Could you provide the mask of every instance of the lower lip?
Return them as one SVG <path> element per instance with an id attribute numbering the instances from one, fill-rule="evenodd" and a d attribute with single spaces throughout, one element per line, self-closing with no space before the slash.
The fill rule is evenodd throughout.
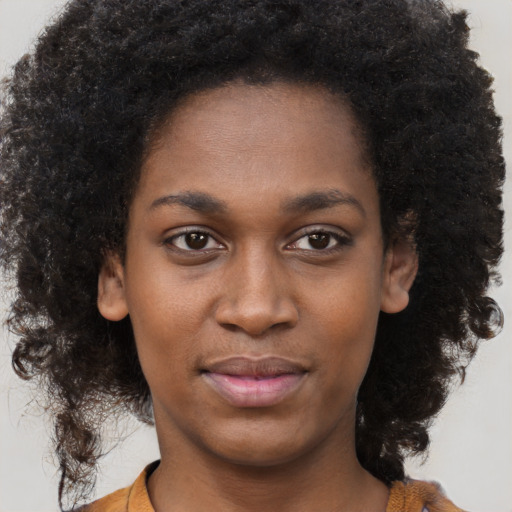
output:
<path id="1" fill-rule="evenodd" d="M 246 376 L 237 376 L 207 372 L 202 375 L 208 383 L 219 394 L 232 405 L 236 407 L 269 407 L 277 404 L 293 393 L 299 386 L 305 375 L 304 373 L 296 374 L 286 374 L 273 377 L 261 378 L 257 378 Z"/>

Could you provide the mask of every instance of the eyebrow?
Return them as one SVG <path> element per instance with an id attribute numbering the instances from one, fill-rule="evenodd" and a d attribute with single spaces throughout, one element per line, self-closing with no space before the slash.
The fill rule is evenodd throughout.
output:
<path id="1" fill-rule="evenodd" d="M 325 191 L 316 191 L 303 195 L 295 197 L 285 202 L 283 210 L 288 213 L 306 213 L 329 208 L 341 205 L 349 205 L 357 208 L 364 217 L 366 217 L 366 212 L 360 201 L 356 199 L 353 195 L 341 191 L 337 189 L 332 189 Z"/>
<path id="2" fill-rule="evenodd" d="M 225 212 L 227 208 L 226 204 L 206 193 L 194 192 L 185 192 L 174 195 L 169 195 L 161 197 L 155 200 L 148 209 L 153 210 L 159 207 L 177 204 L 182 205 L 199 212 L 207 214 L 216 214 Z"/>
<path id="3" fill-rule="evenodd" d="M 360 202 L 352 195 L 336 189 L 332 189 L 324 191 L 315 191 L 286 200 L 281 209 L 286 213 L 306 213 L 318 210 L 330 208 L 340 205 L 349 205 L 357 208 L 364 217 L 366 217 L 366 211 Z M 150 211 L 163 206 L 168 206 L 177 204 L 182 205 L 204 214 L 216 214 L 225 213 L 228 209 L 226 203 L 206 193 L 188 191 L 179 194 L 163 196 L 153 201 L 149 208 Z"/>

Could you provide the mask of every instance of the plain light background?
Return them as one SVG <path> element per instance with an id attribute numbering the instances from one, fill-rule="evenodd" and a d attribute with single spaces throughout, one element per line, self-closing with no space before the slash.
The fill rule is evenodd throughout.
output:
<path id="1" fill-rule="evenodd" d="M 503 286 L 491 292 L 505 312 L 505 328 L 497 338 L 483 344 L 477 357 L 469 368 L 465 385 L 455 390 L 449 402 L 433 427 L 430 457 L 424 465 L 417 461 L 408 462 L 408 471 L 412 477 L 439 481 L 453 501 L 459 506 L 473 512 L 512 512 L 512 318 L 512 233 L 510 220 L 512 212 L 512 188 L 509 182 L 506 188 L 505 204 L 508 211 L 505 238 L 506 252 L 502 262 Z M 48 445 L 49 426 L 31 398 L 28 385 L 15 378 L 10 366 L 10 351 L 14 342 L 4 329 L 0 329 L 0 512 L 57 512 L 57 474 Z M 452 6 L 467 9 L 471 14 L 469 22 L 472 29 L 471 46 L 481 54 L 481 64 L 495 76 L 495 99 L 498 111 L 504 118 L 504 143 L 506 160 L 512 162 L 512 0 L 453 0 Z M 62 0 L 0 0 L 0 77 L 7 75 L 12 64 L 28 50 L 40 30 L 66 1 Z M 126 440 L 106 456 L 101 466 L 96 492 L 98 497 L 131 483 L 145 465 L 158 457 L 158 450 L 153 430 L 139 425 L 132 419 L 121 426 Z M 2 291 L 1 309 L 7 302 L 6 292 Z"/>

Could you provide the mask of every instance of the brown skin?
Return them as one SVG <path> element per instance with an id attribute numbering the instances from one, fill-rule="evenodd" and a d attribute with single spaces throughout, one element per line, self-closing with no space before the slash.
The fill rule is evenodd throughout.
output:
<path id="1" fill-rule="evenodd" d="M 130 209 L 125 262 L 111 254 L 100 275 L 98 305 L 103 316 L 114 321 L 130 315 L 142 367 L 151 390 L 162 461 L 147 485 L 156 512 L 237 511 L 385 511 L 389 489 L 361 468 L 355 453 L 355 398 L 371 357 L 379 311 L 398 312 L 405 308 L 417 266 L 415 251 L 406 241 L 397 241 L 384 251 L 376 186 L 363 154 L 357 125 L 343 101 L 319 87 L 284 84 L 253 86 L 236 83 L 189 97 L 177 108 L 156 135 Z M 289 359 L 305 369 L 299 385 L 281 401 L 269 407 L 237 407 L 225 400 L 205 380 L 201 370 L 220 359 L 239 355 L 255 358 L 274 356 Z M 209 194 L 219 205 L 197 201 L 189 193 Z M 198 242 L 183 232 L 206 233 Z M 183 201 L 160 199 L 188 193 Z"/>

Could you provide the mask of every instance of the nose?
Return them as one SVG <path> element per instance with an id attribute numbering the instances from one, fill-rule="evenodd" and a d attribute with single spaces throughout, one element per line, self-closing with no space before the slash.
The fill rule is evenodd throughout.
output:
<path id="1" fill-rule="evenodd" d="M 260 255 L 253 254 L 246 257 L 241 257 L 226 270 L 223 294 L 216 311 L 216 321 L 225 328 L 240 330 L 252 336 L 260 336 L 277 327 L 290 328 L 295 326 L 299 317 L 298 309 L 290 291 L 290 278 L 278 262 Z"/>

